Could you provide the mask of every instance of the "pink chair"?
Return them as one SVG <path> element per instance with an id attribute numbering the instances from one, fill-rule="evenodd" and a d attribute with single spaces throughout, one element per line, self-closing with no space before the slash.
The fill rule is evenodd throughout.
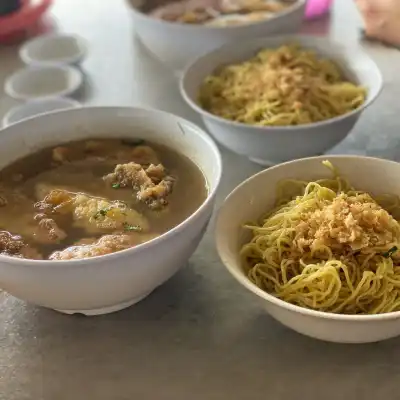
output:
<path id="1" fill-rule="evenodd" d="M 312 19 L 321 16 L 329 11 L 331 6 L 333 2 L 333 0 L 308 0 L 306 8 L 306 18 L 308 19 Z"/>

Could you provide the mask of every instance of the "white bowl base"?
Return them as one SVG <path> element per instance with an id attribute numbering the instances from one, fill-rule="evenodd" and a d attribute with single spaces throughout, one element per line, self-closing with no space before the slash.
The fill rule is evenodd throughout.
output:
<path id="1" fill-rule="evenodd" d="M 269 167 L 274 165 L 279 164 L 279 162 L 275 162 L 267 160 L 264 160 L 256 158 L 249 157 L 249 160 L 253 162 L 254 163 L 258 164 L 262 166 Z"/>
<path id="2" fill-rule="evenodd" d="M 150 291 L 141 296 L 135 298 L 122 303 L 102 308 L 97 309 L 83 310 L 61 310 L 55 309 L 55 311 L 65 314 L 71 315 L 78 314 L 82 314 L 86 316 L 96 316 L 108 314 L 120 311 L 133 305 L 139 302 L 148 296 L 152 291 Z"/>

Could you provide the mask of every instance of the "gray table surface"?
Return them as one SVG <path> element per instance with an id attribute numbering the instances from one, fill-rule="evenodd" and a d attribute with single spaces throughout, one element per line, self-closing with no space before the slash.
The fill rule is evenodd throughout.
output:
<path id="1" fill-rule="evenodd" d="M 0 400 L 114 400 L 141 398 L 145 400 L 282 399 L 325 399 L 400 399 L 400 339 L 369 345 L 335 345 L 310 339 L 290 331 L 265 314 L 258 300 L 240 287 L 228 274 L 219 261 L 214 247 L 212 226 L 187 267 L 149 297 L 134 307 L 118 313 L 94 318 L 69 317 L 24 303 L 0 291 Z M 80 99 L 87 104 L 127 105 L 144 104 L 173 112 L 198 122 L 180 98 L 174 76 L 150 55 L 135 37 L 128 10 L 122 0 L 58 0 L 51 13 L 53 23 L 62 31 L 78 33 L 87 39 L 91 51 L 83 66 L 87 80 Z M 400 94 L 400 52 L 375 44 L 364 44 L 366 49 L 380 66 L 384 75 L 385 87 L 381 97 L 364 115 L 352 134 L 332 152 L 372 155 L 396 159 L 400 144 L 399 98 Z M 329 35 L 338 40 L 358 43 L 361 21 L 351 0 L 337 0 L 331 18 L 315 22 L 303 28 L 307 32 Z M 219 194 L 219 204 L 233 187 L 260 169 L 245 159 L 223 151 L 225 171 Z M 1 47 L 0 52 L 0 86 L 8 74 L 20 66 L 16 47 Z M 0 94 L 0 117 L 15 103 L 4 94 Z"/>

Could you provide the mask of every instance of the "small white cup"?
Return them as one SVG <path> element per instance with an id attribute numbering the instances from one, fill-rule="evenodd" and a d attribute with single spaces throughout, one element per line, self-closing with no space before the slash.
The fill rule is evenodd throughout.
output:
<path id="1" fill-rule="evenodd" d="M 82 62 L 87 53 L 87 46 L 85 41 L 78 36 L 63 34 L 50 34 L 46 35 L 40 36 L 25 43 L 19 51 L 20 57 L 24 63 L 35 66 L 42 65 L 63 65 L 67 64 L 76 65 Z"/>
<path id="2" fill-rule="evenodd" d="M 30 67 L 19 70 L 6 79 L 4 89 L 7 94 L 14 98 L 24 100 L 41 99 L 51 97 L 61 97 L 73 94 L 81 85 L 83 81 L 83 75 L 78 69 L 68 66 L 58 65 L 60 66 L 52 66 Z"/>
<path id="3" fill-rule="evenodd" d="M 44 114 L 55 111 L 68 109 L 80 107 L 81 105 L 79 102 L 71 99 L 63 98 L 50 98 L 48 99 L 31 101 L 15 107 L 10 110 L 4 117 L 2 122 L 3 128 L 16 123 L 23 120 L 39 115 Z"/>

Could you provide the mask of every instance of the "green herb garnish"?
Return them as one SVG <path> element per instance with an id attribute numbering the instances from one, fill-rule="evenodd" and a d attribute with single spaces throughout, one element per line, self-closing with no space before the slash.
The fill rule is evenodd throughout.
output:
<path id="1" fill-rule="evenodd" d="M 111 209 L 109 208 L 103 208 L 105 209 L 101 209 L 95 214 L 93 218 L 96 219 L 97 219 L 101 216 L 105 217 L 107 214 L 107 212 Z"/>
<path id="2" fill-rule="evenodd" d="M 136 225 L 131 225 L 127 223 L 125 223 L 123 224 L 125 231 L 141 232 L 142 230 L 142 228 L 140 226 Z"/>
<path id="3" fill-rule="evenodd" d="M 112 188 L 116 189 L 120 188 L 120 183 L 116 183 L 112 185 Z"/>
<path id="4" fill-rule="evenodd" d="M 390 257 L 399 249 L 397 248 L 399 247 L 395 246 L 393 247 L 386 252 L 382 254 L 385 258 L 389 258 Z"/>

